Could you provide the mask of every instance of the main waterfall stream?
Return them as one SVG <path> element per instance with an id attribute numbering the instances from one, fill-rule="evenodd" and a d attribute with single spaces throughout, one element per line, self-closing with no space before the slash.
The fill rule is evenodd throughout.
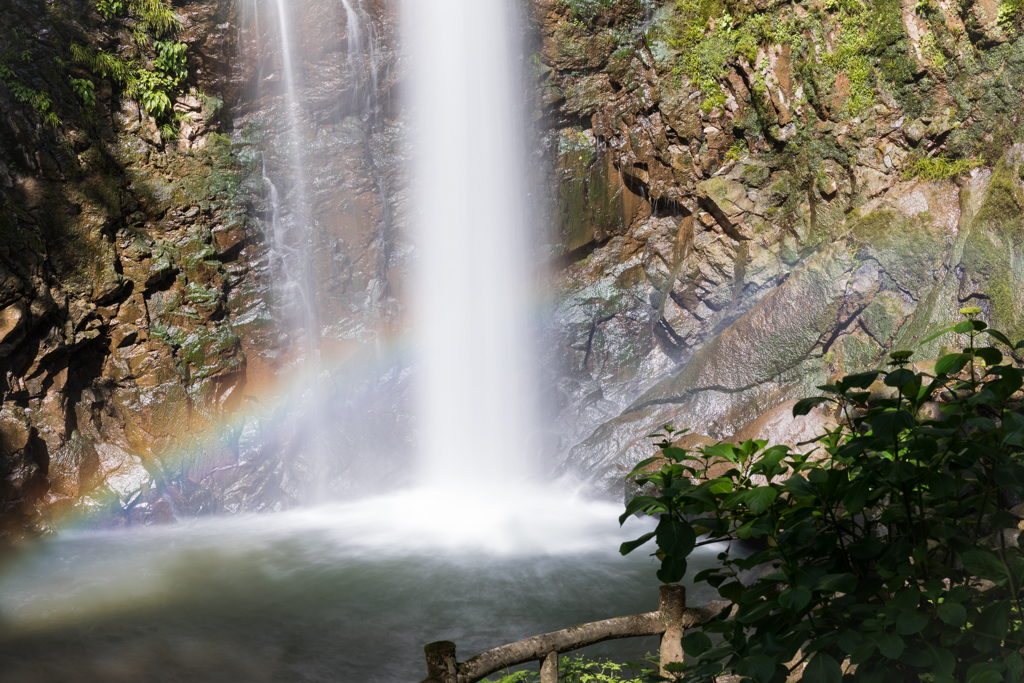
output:
<path id="1" fill-rule="evenodd" d="M 0 559 L 0 681 L 134 681 L 330 681 L 351 683 L 417 681 L 424 675 L 422 645 L 442 638 L 456 641 L 462 659 L 505 642 L 591 620 L 656 609 L 656 562 L 640 552 L 623 559 L 617 545 L 650 527 L 635 519 L 618 529 L 619 504 L 588 501 L 567 488 L 537 485 L 537 417 L 533 399 L 528 303 L 535 278 L 531 273 L 517 108 L 514 21 L 506 0 L 409 0 L 404 8 L 413 79 L 412 98 L 417 138 L 417 272 L 413 302 L 418 352 L 420 487 L 365 499 L 263 515 L 181 520 L 174 526 L 91 532 L 64 531 Z M 279 21 L 287 123 L 281 136 L 293 169 L 290 195 L 279 198 L 274 179 L 264 174 L 274 207 L 274 242 L 291 295 L 309 314 L 296 316 L 307 328 L 318 319 L 301 265 L 309 240 L 288 231 L 307 230 L 304 183 L 314 172 L 301 167 L 300 106 L 293 82 L 297 61 L 291 51 L 299 37 L 288 24 L 288 0 L 274 0 L 268 21 Z M 654 640 L 599 646 L 590 652 L 634 659 L 657 648 Z M 349 22 L 348 59 L 365 44 L 358 26 L 358 3 L 341 0 Z M 691 571 L 707 566 L 716 551 L 706 548 Z M 315 355 L 317 330 L 306 329 L 307 353 Z M 291 219 L 287 231 L 279 222 L 279 200 Z M 693 594 L 694 605 L 715 596 Z"/>

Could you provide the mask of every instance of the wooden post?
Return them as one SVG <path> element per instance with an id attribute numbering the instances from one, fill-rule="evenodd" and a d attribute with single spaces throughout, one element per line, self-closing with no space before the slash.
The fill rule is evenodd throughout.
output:
<path id="1" fill-rule="evenodd" d="M 547 654 L 542 662 L 540 672 L 540 683 L 557 683 L 558 679 L 558 655 L 557 651 L 552 651 Z"/>
<path id="2" fill-rule="evenodd" d="M 681 642 L 683 634 L 683 617 L 686 606 L 685 586 L 672 584 L 660 586 L 660 602 L 659 609 L 665 628 L 661 641 L 660 652 L 660 672 L 661 676 L 672 679 L 677 677 L 666 670 L 666 664 L 683 662 L 683 652 Z"/>
<path id="3" fill-rule="evenodd" d="M 427 669 L 427 678 L 420 683 L 457 683 L 456 647 L 454 642 L 448 641 L 438 641 L 429 644 L 424 647 Z"/>

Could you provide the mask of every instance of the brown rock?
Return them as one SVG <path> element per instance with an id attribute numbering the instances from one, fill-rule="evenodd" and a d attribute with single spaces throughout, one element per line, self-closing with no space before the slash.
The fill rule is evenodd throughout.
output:
<path id="1" fill-rule="evenodd" d="M 771 409 L 744 425 L 730 440 L 737 443 L 749 440 L 766 439 L 770 446 L 785 445 L 796 451 L 803 452 L 817 448 L 814 444 L 803 445 L 799 444 L 813 439 L 838 426 L 835 420 L 817 408 L 805 416 L 794 417 L 791 413 L 797 401 L 787 401 Z"/>

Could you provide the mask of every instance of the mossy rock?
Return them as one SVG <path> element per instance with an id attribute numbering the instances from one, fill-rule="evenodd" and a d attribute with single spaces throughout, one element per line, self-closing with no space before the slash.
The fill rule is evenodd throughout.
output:
<path id="1" fill-rule="evenodd" d="M 876 260 L 884 271 L 883 281 L 889 289 L 898 289 L 918 298 L 934 284 L 938 272 L 942 267 L 945 250 L 945 242 L 939 234 L 931 215 L 924 211 L 913 217 L 885 209 L 873 211 L 856 223 L 852 230 L 851 236 L 862 260 L 868 258 Z"/>
<path id="2" fill-rule="evenodd" d="M 835 343 L 833 347 L 835 369 L 839 372 L 848 373 L 862 372 L 873 368 L 883 353 L 883 349 L 876 341 L 866 334 L 858 331 L 854 333 L 841 336 Z"/>
<path id="3" fill-rule="evenodd" d="M 880 344 L 887 345 L 895 336 L 908 317 L 915 309 L 900 294 L 890 291 L 884 291 L 879 293 L 860 315 L 861 322 L 871 336 Z"/>
<path id="4" fill-rule="evenodd" d="M 740 172 L 740 176 L 744 184 L 750 187 L 757 188 L 763 188 L 770 181 L 770 169 L 763 165 L 759 164 L 741 162 L 743 167 Z"/>
<path id="5" fill-rule="evenodd" d="M 208 327 L 199 327 L 184 338 L 180 350 L 182 360 L 187 364 L 189 380 L 193 382 L 217 375 L 238 371 L 244 363 L 244 356 L 241 352 L 241 341 L 231 326 L 224 322 Z"/>
<path id="6" fill-rule="evenodd" d="M 997 166 L 989 183 L 986 194 L 972 223 L 962 257 L 964 276 L 961 286 L 961 298 L 974 294 L 986 296 L 990 324 L 1015 338 L 1024 338 L 1024 263 L 1024 190 L 1015 168 L 1004 158 Z"/>

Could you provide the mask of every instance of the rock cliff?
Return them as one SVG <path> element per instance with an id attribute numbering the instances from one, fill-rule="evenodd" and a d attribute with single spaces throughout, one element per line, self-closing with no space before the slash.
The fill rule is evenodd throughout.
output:
<path id="1" fill-rule="evenodd" d="M 559 342 L 562 372 L 552 371 L 552 402 L 563 410 L 560 434 L 567 469 L 619 496 L 623 473 L 652 452 L 644 437 L 666 422 L 714 438 L 729 438 L 758 416 L 841 373 L 875 367 L 894 349 L 910 348 L 927 361 L 949 338 L 922 345 L 930 331 L 948 323 L 968 300 L 982 307 L 991 324 L 1018 338 L 1024 335 L 1021 258 L 1022 189 L 1020 103 L 1024 85 L 1024 46 L 1021 10 L 986 2 L 796 2 L 537 0 L 533 17 L 540 40 L 532 60 L 539 94 L 536 121 L 551 159 L 559 308 L 550 333 Z"/>

